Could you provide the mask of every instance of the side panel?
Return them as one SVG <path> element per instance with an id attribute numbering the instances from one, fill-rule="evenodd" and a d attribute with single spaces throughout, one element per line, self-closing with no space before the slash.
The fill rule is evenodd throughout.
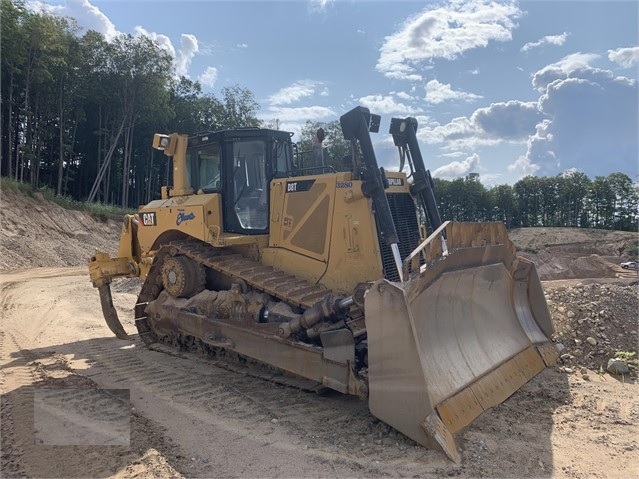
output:
<path id="1" fill-rule="evenodd" d="M 361 193 L 361 180 L 353 180 L 350 172 L 336 174 L 289 178 L 274 180 L 271 185 L 271 219 L 270 228 L 271 236 L 269 247 L 262 252 L 262 261 L 313 282 L 320 280 L 323 285 L 334 291 L 350 294 L 357 283 L 376 280 L 383 276 L 375 223 L 370 200 Z"/>
<path id="2" fill-rule="evenodd" d="M 209 242 L 221 234 L 220 227 L 222 219 L 221 214 L 221 199 L 219 194 L 202 194 L 154 201 L 141 208 L 138 213 L 138 236 L 142 255 L 145 255 L 157 248 L 156 240 L 164 235 L 168 238 L 185 234 L 198 239 Z"/>
<path id="3" fill-rule="evenodd" d="M 331 233 L 331 246 L 329 263 L 326 275 L 322 279 L 322 283 L 332 290 L 350 293 L 358 283 L 377 280 L 383 276 L 381 259 L 374 215 L 373 214 L 371 200 L 361 193 L 361 180 L 351 180 L 351 173 L 341 174 L 336 183 L 333 227 Z"/>
<path id="4" fill-rule="evenodd" d="M 335 184 L 336 179 L 335 175 L 321 175 L 280 179 L 273 181 L 271 185 L 271 237 L 269 246 L 283 248 L 323 262 L 327 262 L 330 248 L 330 232 L 332 224 Z"/>

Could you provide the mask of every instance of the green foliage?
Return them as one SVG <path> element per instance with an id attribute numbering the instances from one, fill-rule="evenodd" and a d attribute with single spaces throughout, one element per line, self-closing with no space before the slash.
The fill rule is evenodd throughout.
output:
<path id="1" fill-rule="evenodd" d="M 7 177 L 3 176 L 0 179 L 0 192 L 12 191 L 13 192 L 18 192 L 25 195 L 33 197 L 33 187 L 29 184 L 23 183 Z"/>
<path id="2" fill-rule="evenodd" d="M 635 356 L 638 354 L 634 351 L 626 351 L 620 350 L 615 353 L 615 358 L 624 362 L 630 366 L 639 367 L 639 359 Z"/>
<path id="3" fill-rule="evenodd" d="M 330 122 L 317 122 L 307 121 L 301 130 L 300 137 L 297 142 L 298 150 L 302 155 L 304 166 L 313 166 L 313 158 L 312 154 L 315 135 L 320 127 L 324 130 L 325 137 L 322 144 L 324 151 L 324 164 L 332 166 L 337 171 L 343 171 L 351 168 L 343 163 L 344 157 L 349 157 L 351 153 L 351 145 L 349 141 L 344 138 L 339 121 L 338 119 Z"/>
<path id="4" fill-rule="evenodd" d="M 639 189 L 626 174 L 613 173 L 605 177 L 596 177 L 593 182 L 583 173 L 571 172 L 553 177 L 525 177 L 512 186 L 500 185 L 488 190 L 483 187 L 474 174 L 450 181 L 435 178 L 435 194 L 443 219 L 461 221 L 501 221 L 509 228 L 542 226 L 549 227 L 575 227 L 637 231 L 639 226 Z M 636 243 L 629 253 L 635 255 L 638 249 Z"/>
<path id="5" fill-rule="evenodd" d="M 41 197 L 66 209 L 86 212 L 98 219 L 105 222 L 109 219 L 119 219 L 125 214 L 132 214 L 136 211 L 129 209 L 124 209 L 117 206 L 99 203 L 93 203 L 78 201 L 69 196 L 62 196 L 56 195 L 54 190 L 48 187 L 43 187 L 35 189 L 29 184 L 19 182 L 4 176 L 0 178 L 0 190 L 4 192 L 9 191 L 15 192 L 32 197 Z"/>

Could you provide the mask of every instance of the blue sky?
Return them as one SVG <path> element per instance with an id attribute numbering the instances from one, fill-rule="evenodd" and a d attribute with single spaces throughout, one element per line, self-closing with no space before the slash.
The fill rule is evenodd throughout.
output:
<path id="1" fill-rule="evenodd" d="M 279 123 L 281 129 L 298 132 L 306 120 L 330 121 L 359 104 L 382 116 L 381 132 L 373 136 L 379 163 L 391 168 L 399 164 L 388 130 L 390 118 L 412 116 L 419 120 L 418 134 L 425 162 L 436 178 L 453 179 L 476 171 L 486 186 L 515 182 L 526 175 L 552 176 L 576 170 L 593 177 L 620 171 L 639 182 L 638 135 L 639 2 L 635 1 L 382 1 L 329 0 L 289 1 L 128 1 L 68 0 L 64 1 L 26 1 L 32 8 L 75 18 L 81 27 L 95 29 L 110 39 L 118 33 L 144 34 L 152 37 L 175 57 L 176 73 L 201 82 L 205 90 L 218 94 L 223 87 L 238 84 L 251 90 L 261 107 L 259 115 L 266 123 Z"/>

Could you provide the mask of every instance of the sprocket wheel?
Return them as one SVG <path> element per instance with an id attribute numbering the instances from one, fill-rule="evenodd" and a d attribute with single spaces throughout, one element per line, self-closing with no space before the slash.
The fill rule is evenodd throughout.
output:
<path id="1" fill-rule="evenodd" d="M 205 272 L 204 267 L 188 257 L 181 255 L 166 257 L 162 270 L 162 283 L 165 289 L 171 296 L 178 297 L 189 298 L 203 290 L 205 286 Z"/>

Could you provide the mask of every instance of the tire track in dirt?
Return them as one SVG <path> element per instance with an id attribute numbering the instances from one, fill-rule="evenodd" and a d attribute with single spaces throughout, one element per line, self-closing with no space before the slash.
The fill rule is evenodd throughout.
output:
<path id="1" fill-rule="evenodd" d="M 159 397 L 192 416 L 236 431 L 240 436 L 253 435 L 261 442 L 268 443 L 276 431 L 284 432 L 287 442 L 315 451 L 320 455 L 337 455 L 336 459 L 360 467 L 365 467 L 374 474 L 367 458 L 390 461 L 401 458 L 410 462 L 426 455 L 437 458 L 438 452 L 428 451 L 380 422 L 369 413 L 366 403 L 352 397 L 331 393 L 323 397 L 216 367 L 214 362 L 193 353 L 167 354 L 147 349 L 137 338 L 130 347 L 119 348 L 114 344 L 101 343 L 83 347 L 83 357 L 122 386 L 130 386 L 143 391 L 144 396 Z M 120 341 L 113 340 L 117 344 L 124 344 Z"/>
<path id="2" fill-rule="evenodd" d="M 141 459 L 144 463 L 144 470 L 151 471 L 158 477 L 175 477 L 180 476 L 167 461 L 169 457 L 177 465 L 184 465 L 188 461 L 181 456 L 179 447 L 166 445 L 156 426 L 145 418 L 131 413 L 128 398 L 108 400 L 100 395 L 119 392 L 100 390 L 89 378 L 72 373 L 65 357 L 56 352 L 57 346 L 35 347 L 41 342 L 47 344 L 48 335 L 58 328 L 57 316 L 63 303 L 65 285 L 56 278 L 78 274 L 55 268 L 43 268 L 32 271 L 22 270 L 0 276 L 0 368 L 2 372 L 0 379 L 0 430 L 1 440 L 0 477 L 121 477 L 119 471 L 136 471 Z M 69 445 L 47 443 L 37 436 L 36 408 L 46 402 L 43 417 L 48 420 L 58 415 L 65 421 L 48 431 L 58 433 L 74 423 L 86 426 L 88 418 L 93 421 L 94 429 L 88 431 L 87 440 L 79 442 L 75 436 Z M 123 428 L 121 436 L 126 446 L 108 444 L 109 437 L 102 435 L 103 441 L 99 442 L 101 430 L 117 421 Z M 27 286 L 33 279 L 51 278 L 51 286 L 42 290 L 40 282 L 35 291 L 46 291 L 42 298 L 32 303 L 34 288 Z M 55 289 L 51 302 L 45 299 Z"/>

